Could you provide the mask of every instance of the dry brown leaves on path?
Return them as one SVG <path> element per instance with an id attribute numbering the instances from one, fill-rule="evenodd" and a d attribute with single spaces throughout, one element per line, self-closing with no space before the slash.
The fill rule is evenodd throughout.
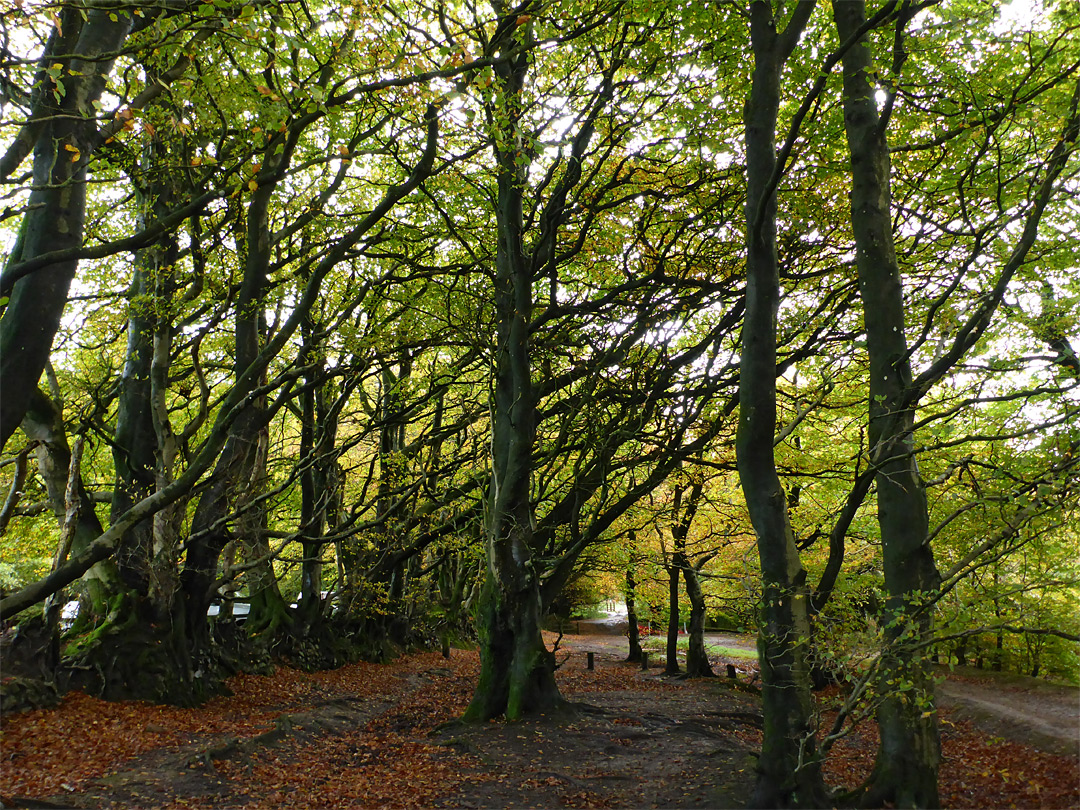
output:
<path id="1" fill-rule="evenodd" d="M 672 681 L 601 656 L 591 672 L 569 642 L 570 657 L 556 673 L 565 696 L 597 706 L 571 722 L 548 717 L 522 724 L 493 723 L 469 731 L 433 733 L 433 729 L 460 716 L 470 699 L 479 667 L 476 652 L 455 651 L 449 661 L 434 653 L 411 654 L 387 665 L 357 664 L 311 675 L 281 667 L 269 676 L 241 675 L 227 682 L 233 695 L 214 699 L 198 709 L 180 709 L 133 702 L 110 703 L 72 692 L 57 707 L 3 718 L 0 751 L 0 796 L 30 797 L 72 807 L 255 808 L 465 807 L 492 801 L 510 806 L 612 807 L 642 806 L 721 807 L 745 803 L 753 767 L 745 752 L 761 743 L 752 715 L 760 710 L 754 698 L 725 689 L 721 683 Z M 990 736 L 943 711 L 941 795 L 945 807 L 1080 807 L 1080 771 L 1075 760 Z M 857 786 L 872 765 L 876 744 L 871 724 L 837 744 L 825 769 L 833 786 Z M 231 745 L 262 734 L 265 745 Z M 328 717 L 337 717 L 337 726 L 319 725 Z"/>

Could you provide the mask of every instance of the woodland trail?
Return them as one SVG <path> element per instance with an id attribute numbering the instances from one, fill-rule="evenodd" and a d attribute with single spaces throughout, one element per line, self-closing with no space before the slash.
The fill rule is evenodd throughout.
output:
<path id="1" fill-rule="evenodd" d="M 753 756 L 760 743 L 760 702 L 751 688 L 733 686 L 726 678 L 686 681 L 624 663 L 626 639 L 616 636 L 576 635 L 559 639 L 557 677 L 563 694 L 577 705 L 574 713 L 511 724 L 497 722 L 468 726 L 453 723 L 470 699 L 478 668 L 476 651 L 454 649 L 448 661 L 435 653 L 414 653 L 387 664 L 354 664 L 329 672 L 307 674 L 281 667 L 271 676 L 240 675 L 228 683 L 234 693 L 193 710 L 130 703 L 108 703 L 77 694 L 67 696 L 60 707 L 4 718 L 0 785 L 5 807 L 140 808 L 286 808 L 662 807 L 717 808 L 746 806 L 753 780 Z M 1075 756 L 1059 756 L 974 725 L 956 710 L 942 712 L 943 749 L 942 796 L 944 807 L 1074 807 L 1080 805 L 1080 770 Z M 867 774 L 876 747 L 871 725 L 839 743 L 825 771 L 830 785 L 853 787 Z M 746 666 L 744 659 L 714 659 L 718 672 L 728 663 Z M 595 670 L 585 668 L 589 651 L 594 652 Z"/>
<path id="2" fill-rule="evenodd" d="M 1029 745 L 1047 752 L 1080 758 L 1080 688 L 1054 683 L 1013 673 L 1001 673 L 969 667 L 958 667 L 951 671 L 942 668 L 939 673 L 945 680 L 939 685 L 937 693 L 940 704 L 989 734 Z M 576 649 L 625 656 L 628 652 L 625 617 L 613 616 L 569 623 L 577 635 L 567 636 Z M 753 652 L 757 649 L 754 636 L 726 633 L 706 633 L 705 643 Z M 745 662 L 737 662 L 738 669 L 745 672 Z"/>
<path id="3" fill-rule="evenodd" d="M 971 668 L 960 668 L 946 675 L 947 680 L 938 687 L 940 702 L 988 733 L 1029 744 L 1041 750 L 1080 758 L 1080 689 L 1013 674 L 989 672 Z"/>

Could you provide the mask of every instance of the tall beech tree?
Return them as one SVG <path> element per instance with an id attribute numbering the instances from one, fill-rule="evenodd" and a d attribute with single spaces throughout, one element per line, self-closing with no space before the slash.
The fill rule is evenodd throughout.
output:
<path id="1" fill-rule="evenodd" d="M 939 807 L 937 776 L 940 754 L 931 674 L 918 645 L 932 634 L 932 598 L 941 583 L 928 538 L 929 519 L 926 492 L 914 454 L 912 376 L 906 333 L 902 276 L 893 242 L 889 156 L 885 130 L 889 116 L 878 114 L 876 90 L 867 76 L 872 69 L 871 53 L 863 39 L 851 45 L 843 54 L 843 106 L 852 173 L 851 216 L 869 356 L 869 455 L 875 470 L 878 518 L 881 535 L 885 584 L 888 596 L 885 607 L 886 649 L 881 671 L 882 684 L 911 682 L 913 692 L 900 695 L 886 688 L 878 712 L 880 747 L 870 789 L 863 799 L 871 807 L 888 801 L 899 807 Z M 833 4 L 833 15 L 841 42 L 858 39 L 867 20 L 863 0 Z M 898 54 L 909 13 L 907 3 L 897 23 Z"/>
<path id="2" fill-rule="evenodd" d="M 789 520 L 785 492 L 777 472 L 774 449 L 777 420 L 776 401 L 777 323 L 780 289 L 776 236 L 776 187 L 779 171 L 776 144 L 777 121 L 782 96 L 781 79 L 784 67 L 796 47 L 816 4 L 812 2 L 797 3 L 781 29 L 771 3 L 758 0 L 750 5 L 750 45 L 753 57 L 752 81 L 745 108 L 746 194 L 746 301 L 740 367 L 738 435 L 736 445 L 739 476 L 757 541 L 762 583 L 762 601 L 758 640 L 764 716 L 764 736 L 752 805 L 756 807 L 821 807 L 830 806 L 814 744 L 814 718 L 808 657 L 810 638 L 809 589 Z"/>
<path id="3" fill-rule="evenodd" d="M 840 40 L 849 45 L 843 53 L 843 107 L 851 170 L 851 217 L 869 357 L 869 457 L 874 469 L 886 595 L 884 618 L 886 646 L 881 664 L 880 749 L 870 785 L 862 801 L 872 807 L 887 801 L 903 807 L 937 807 L 937 772 L 940 754 L 927 645 L 933 633 L 933 608 L 941 582 L 932 551 L 926 490 L 916 462 L 914 429 L 917 406 L 933 386 L 970 352 L 988 328 L 1008 286 L 1034 244 L 1041 217 L 1076 146 L 1080 83 L 1076 83 L 1061 138 L 1052 150 L 1023 220 L 1023 229 L 990 288 L 964 322 L 947 350 L 917 376 L 913 374 L 906 321 L 902 270 L 895 245 L 890 162 L 887 129 L 896 95 L 888 94 L 879 110 L 876 85 L 871 79 L 874 61 L 867 39 L 867 16 L 863 0 L 833 5 L 833 15 Z M 917 7 L 908 3 L 886 5 L 884 12 L 896 7 L 891 73 L 899 78 L 906 58 L 907 26 Z M 912 684 L 911 694 L 898 694 L 890 686 L 900 682 Z"/>
<path id="4" fill-rule="evenodd" d="M 533 559 L 533 531 L 535 523 L 531 493 L 536 416 L 529 334 L 533 308 L 533 263 L 524 243 L 523 198 L 527 184 L 527 160 L 520 160 L 524 146 L 523 97 L 535 46 L 533 14 L 539 10 L 539 2 L 512 9 L 495 0 L 496 31 L 488 47 L 491 54 L 501 53 L 505 60 L 494 69 L 498 102 L 486 111 L 495 133 L 493 148 L 497 176 L 494 310 L 497 331 L 493 365 L 491 460 L 492 469 L 486 531 L 488 570 L 479 621 L 482 654 L 480 679 L 465 720 L 485 720 L 504 713 L 509 720 L 556 708 L 563 702 L 554 680 L 554 661 L 539 632 L 542 615 L 539 574 Z M 561 211 L 552 212 L 557 223 Z"/>

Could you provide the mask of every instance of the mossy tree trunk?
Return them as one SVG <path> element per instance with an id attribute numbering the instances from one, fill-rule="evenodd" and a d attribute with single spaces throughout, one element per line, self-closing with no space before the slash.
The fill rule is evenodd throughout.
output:
<path id="1" fill-rule="evenodd" d="M 504 15 L 489 49 L 510 55 L 494 69 L 499 92 L 488 113 L 500 131 L 493 143 L 497 181 L 494 309 L 497 329 L 494 351 L 491 456 L 492 469 L 486 538 L 488 572 L 478 622 L 481 645 L 481 675 L 476 691 L 464 719 L 477 722 L 501 715 L 512 720 L 552 710 L 564 704 L 554 680 L 554 657 L 545 647 L 541 633 L 542 603 L 539 576 L 533 550 L 534 515 L 531 497 L 536 411 L 532 381 L 530 335 L 533 306 L 533 263 L 524 246 L 523 194 L 528 181 L 527 164 L 519 160 L 523 138 L 523 94 L 534 42 L 530 6 L 508 9 L 499 1 L 492 5 Z"/>

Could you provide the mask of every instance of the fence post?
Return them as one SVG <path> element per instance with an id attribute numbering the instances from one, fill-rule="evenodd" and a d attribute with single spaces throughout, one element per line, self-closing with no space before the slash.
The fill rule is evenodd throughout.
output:
<path id="1" fill-rule="evenodd" d="M 594 652 L 589 651 L 591 652 L 587 652 L 587 669 L 591 671 L 594 670 Z"/>

